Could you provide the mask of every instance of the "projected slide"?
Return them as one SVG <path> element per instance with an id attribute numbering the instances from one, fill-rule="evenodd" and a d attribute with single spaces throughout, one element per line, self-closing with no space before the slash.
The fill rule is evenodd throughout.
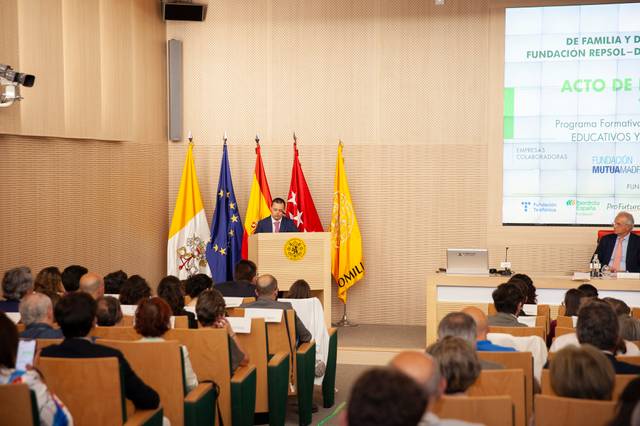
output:
<path id="1" fill-rule="evenodd" d="M 621 210 L 630 211 L 640 223 L 640 4 L 599 5 L 522 8 L 506 8 L 505 36 L 503 200 L 503 224 L 611 224 L 616 213 Z"/>

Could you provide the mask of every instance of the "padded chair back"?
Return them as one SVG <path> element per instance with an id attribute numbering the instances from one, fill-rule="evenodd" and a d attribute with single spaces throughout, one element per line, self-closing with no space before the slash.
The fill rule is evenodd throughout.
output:
<path id="1" fill-rule="evenodd" d="M 132 326 L 113 326 L 103 327 L 97 326 L 91 331 L 90 335 L 100 339 L 117 340 L 132 341 L 141 339 L 143 337 L 139 334 L 138 334 Z"/>
<path id="2" fill-rule="evenodd" d="M 251 333 L 237 333 L 236 335 L 243 349 L 249 357 L 251 363 L 255 365 L 256 369 L 256 402 L 255 411 L 260 413 L 269 411 L 268 372 L 267 368 L 268 360 L 266 325 L 264 318 L 253 318 L 251 321 Z"/>
<path id="3" fill-rule="evenodd" d="M 601 238 L 607 235 L 615 233 L 614 232 L 614 231 L 610 229 L 606 229 L 608 230 L 598 230 L 597 233 L 597 241 L 599 242 Z M 637 235 L 640 235 L 640 231 L 636 230 L 631 231 L 631 232 Z"/>
<path id="4" fill-rule="evenodd" d="M 47 347 L 52 345 L 56 345 L 61 343 L 63 339 L 36 339 L 36 354 L 39 354 L 41 350 Z"/>
<path id="5" fill-rule="evenodd" d="M 639 319 L 640 321 L 640 307 L 633 307 L 631 311 L 631 316 L 636 319 Z"/>
<path id="6" fill-rule="evenodd" d="M 180 316 L 174 316 L 174 328 L 189 328 L 188 316 L 184 315 Z"/>
<path id="7" fill-rule="evenodd" d="M 231 425 L 231 387 L 230 382 L 231 376 L 228 336 L 225 329 L 201 328 L 197 329 L 171 329 L 163 336 L 168 340 L 176 340 L 188 348 L 190 358 L 194 371 L 200 382 L 207 381 L 213 381 L 219 386 L 220 390 L 218 398 L 221 415 L 225 425 Z"/>
<path id="8" fill-rule="evenodd" d="M 615 414 L 616 403 L 612 401 L 602 401 L 567 398 L 548 395 L 536 395 L 535 400 L 535 426 L 582 426 L 586 425 L 595 426 L 606 426 L 612 419 Z"/>
<path id="9" fill-rule="evenodd" d="M 289 353 L 291 358 L 290 367 L 290 374 L 291 382 L 295 388 L 297 381 L 296 377 L 297 375 L 296 342 L 294 310 L 288 309 L 283 312 L 282 322 L 276 323 L 267 323 L 267 334 L 269 355 L 273 355 L 279 352 L 284 352 Z"/>
<path id="10" fill-rule="evenodd" d="M 546 333 L 545 332 L 545 327 L 541 326 L 531 327 L 512 327 L 490 326 L 489 329 L 489 333 L 503 333 L 521 337 L 524 336 L 537 336 L 545 340 Z"/>
<path id="11" fill-rule="evenodd" d="M 125 414 L 121 388 L 121 377 L 117 358 L 77 358 L 73 359 L 63 358 L 40 357 L 37 364 L 49 389 L 57 395 L 68 408 L 73 417 L 75 425 L 114 425 L 124 423 Z M 100 395 L 100 398 L 89 397 L 93 395 Z"/>
<path id="12" fill-rule="evenodd" d="M 123 315 L 122 321 L 121 322 L 121 326 L 133 327 L 134 323 L 134 319 L 135 317 L 131 315 Z"/>
<path id="13" fill-rule="evenodd" d="M 615 357 L 620 361 L 625 362 L 631 364 L 640 366 L 640 356 L 635 356 L 620 355 Z"/>
<path id="14" fill-rule="evenodd" d="M 39 412 L 35 395 L 29 388 L 27 384 L 22 383 L 20 384 L 8 384 L 0 385 L 0 411 L 2 414 L 2 423 L 7 425 L 18 426 L 40 426 Z"/>
<path id="15" fill-rule="evenodd" d="M 18 334 L 20 334 L 25 331 L 26 327 L 27 326 L 23 323 L 20 323 L 16 324 Z"/>
<path id="16" fill-rule="evenodd" d="M 617 401 L 627 385 L 634 379 L 638 377 L 638 376 L 630 374 L 616 374 L 615 379 L 614 388 L 612 394 L 612 400 Z M 557 396 L 553 390 L 550 381 L 550 370 L 546 369 L 542 371 L 541 390 L 542 395 L 550 395 Z"/>
<path id="17" fill-rule="evenodd" d="M 184 410 L 183 369 L 180 344 L 176 341 L 141 342 L 101 339 L 100 344 L 120 350 L 123 354 L 135 372 L 145 383 L 158 392 L 165 416 L 170 420 L 171 425 L 182 426 L 184 422 Z"/>
<path id="18" fill-rule="evenodd" d="M 517 426 L 526 426 L 525 382 L 524 375 L 522 369 L 506 369 L 504 370 L 488 370 L 482 371 L 475 383 L 469 388 L 467 394 L 471 396 L 510 396 L 514 406 L 515 420 L 514 424 Z"/>
<path id="19" fill-rule="evenodd" d="M 576 332 L 575 328 L 571 327 L 566 327 L 556 326 L 555 333 L 555 338 L 556 338 L 565 334 L 569 334 L 574 333 Z"/>
<path id="20" fill-rule="evenodd" d="M 558 311 L 557 315 L 560 316 L 565 316 L 566 311 L 566 307 L 562 305 L 558 307 Z"/>
<path id="21" fill-rule="evenodd" d="M 441 418 L 446 419 L 455 419 L 474 423 L 480 423 L 493 426 L 514 426 L 514 415 L 512 399 L 508 396 L 452 396 L 454 397 L 444 396 L 434 405 L 433 412 Z"/>
<path id="22" fill-rule="evenodd" d="M 531 352 L 489 352 L 481 351 L 477 353 L 480 359 L 495 362 L 502 365 L 508 369 L 519 369 L 523 371 L 525 382 L 525 411 L 526 419 L 529 419 L 533 411 L 533 382 L 534 378 L 533 373 L 533 357 Z"/>
<path id="23" fill-rule="evenodd" d="M 569 316 L 558 316 L 557 318 L 557 322 L 556 327 L 569 328 L 574 329 L 573 320 L 573 318 Z"/>

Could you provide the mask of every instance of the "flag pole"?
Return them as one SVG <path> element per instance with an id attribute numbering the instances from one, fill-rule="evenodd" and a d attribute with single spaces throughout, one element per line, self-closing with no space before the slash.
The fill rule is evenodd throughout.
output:
<path id="1" fill-rule="evenodd" d="M 338 327 L 356 327 L 360 324 L 358 324 L 349 320 L 347 316 L 347 305 L 345 302 L 343 305 L 344 307 L 342 319 L 336 323 L 333 324 L 333 326 Z"/>

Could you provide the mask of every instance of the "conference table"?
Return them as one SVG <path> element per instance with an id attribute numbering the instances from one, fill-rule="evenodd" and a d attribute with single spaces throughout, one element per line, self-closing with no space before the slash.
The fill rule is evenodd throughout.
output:
<path id="1" fill-rule="evenodd" d="M 427 276 L 426 303 L 426 345 L 432 344 L 437 338 L 437 326 L 439 322 L 447 313 L 458 311 L 467 306 L 476 306 L 486 312 L 488 304 L 493 303 L 492 292 L 500 284 L 508 281 L 509 277 L 488 275 L 457 275 L 442 273 L 432 273 Z M 588 282 L 595 286 L 599 292 L 599 297 L 614 297 L 622 300 L 632 307 L 640 307 L 640 279 L 592 278 L 588 281 L 580 280 L 573 280 L 571 276 L 531 276 L 537 289 L 537 303 L 550 305 L 552 318 L 556 317 L 558 308 L 564 300 L 564 295 L 567 290 Z"/>

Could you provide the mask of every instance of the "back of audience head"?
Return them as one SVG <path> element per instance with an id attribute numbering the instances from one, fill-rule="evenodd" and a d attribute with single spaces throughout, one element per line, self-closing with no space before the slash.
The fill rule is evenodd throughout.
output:
<path id="1" fill-rule="evenodd" d="M 61 273 L 57 267 L 51 266 L 42 269 L 37 275 L 34 281 L 34 290 L 41 293 L 46 294 L 51 297 L 51 295 L 64 292 L 64 288 L 62 284 L 62 278 Z"/>
<path id="2" fill-rule="evenodd" d="M 620 330 L 619 333 L 621 339 L 631 341 L 636 341 L 640 340 L 640 320 L 628 316 L 624 317 L 620 316 L 618 321 Z"/>
<path id="3" fill-rule="evenodd" d="M 221 293 L 215 289 L 207 289 L 201 293 L 196 304 L 196 312 L 197 318 L 201 325 L 207 327 L 212 326 L 221 318 L 225 316 L 225 302 Z"/>
<path id="4" fill-rule="evenodd" d="M 180 281 L 177 277 L 170 275 L 162 278 L 157 287 L 157 295 L 166 301 L 171 308 L 173 315 L 183 315 L 184 307 L 184 297 L 185 295 Z"/>
<path id="5" fill-rule="evenodd" d="M 392 368 L 374 368 L 367 371 L 358 378 L 352 387 L 344 420 L 350 426 L 394 426 L 417 425 L 423 416 L 427 402 L 425 394 L 418 384 L 406 375 Z"/>
<path id="6" fill-rule="evenodd" d="M 442 374 L 446 380 L 447 386 L 445 393 L 450 394 L 465 392 L 476 380 L 480 373 L 481 369 L 480 363 L 476 353 L 470 343 L 458 337 L 451 336 L 447 336 L 428 347 L 426 351 L 438 361 L 439 367 Z"/>
<path id="7" fill-rule="evenodd" d="M 0 367 L 11 369 L 15 368 L 16 357 L 17 353 L 18 340 L 19 340 L 17 327 L 7 316 L 4 312 L 0 311 Z"/>
<path id="8" fill-rule="evenodd" d="M 55 321 L 60 325 L 65 338 L 86 337 L 93 327 L 96 317 L 97 303 L 90 295 L 80 292 L 74 292 L 66 295 L 58 302 L 54 310 Z"/>
<path id="9" fill-rule="evenodd" d="M 611 399 L 615 381 L 615 373 L 611 363 L 600 350 L 588 344 L 584 344 L 580 347 L 568 346 L 557 352 L 550 364 L 550 378 L 551 386 L 557 395 L 563 397 L 599 400 L 607 400 Z"/>
<path id="10" fill-rule="evenodd" d="M 411 378 L 422 388 L 426 395 L 428 400 L 427 409 L 440 398 L 446 388 L 446 382 L 441 374 L 438 362 L 430 355 L 424 352 L 408 351 L 404 351 L 394 357 L 390 363 L 390 366 L 402 372 Z"/>
<path id="11" fill-rule="evenodd" d="M 618 317 L 623 316 L 627 316 L 627 317 L 631 315 L 631 308 L 623 301 L 619 299 L 608 297 L 601 299 L 606 302 L 611 306 Z"/>
<path id="12" fill-rule="evenodd" d="M 522 291 L 523 289 L 525 296 L 524 304 L 537 304 L 537 299 L 536 288 L 532 279 L 528 275 L 524 274 L 514 274 L 509 280 L 508 282 L 512 282 L 519 281 L 524 283 L 525 285 L 520 287 Z"/>
<path id="13" fill-rule="evenodd" d="M 170 328 L 171 307 L 161 298 L 155 297 L 148 299 L 143 299 L 139 304 L 136 310 L 135 317 L 135 330 L 144 337 L 159 337 L 165 334 Z"/>
<path id="14" fill-rule="evenodd" d="M 278 287 L 278 283 L 276 278 L 272 275 L 268 274 L 260 275 L 256 280 L 256 295 L 259 297 L 273 297 L 277 295 Z"/>
<path id="15" fill-rule="evenodd" d="M 79 291 L 81 291 L 91 295 L 95 299 L 102 297 L 105 293 L 104 288 L 104 284 L 102 276 L 92 272 L 88 272 L 80 278 L 79 285 Z"/>
<path id="16" fill-rule="evenodd" d="M 2 282 L 3 297 L 8 300 L 18 301 L 27 294 L 33 291 L 34 285 L 31 270 L 27 267 L 24 266 L 13 268 L 5 272 Z"/>
<path id="17" fill-rule="evenodd" d="M 510 283 L 502 283 L 493 291 L 492 296 L 494 303 L 497 312 L 506 313 L 514 315 L 517 315 L 521 308 L 523 299 L 523 295 L 521 290 L 516 284 Z"/>
<path id="18" fill-rule="evenodd" d="M 121 289 L 120 296 L 120 303 L 124 305 L 136 305 L 143 299 L 149 298 L 151 295 L 151 290 L 146 280 L 139 275 L 132 275 L 126 280 Z"/>
<path id="19" fill-rule="evenodd" d="M 617 317 L 612 307 L 607 303 L 597 299 L 593 299 L 584 304 L 580 309 L 577 322 L 576 329 L 577 338 L 581 344 L 587 343 L 601 350 L 611 351 L 615 353 L 620 343 L 619 338 L 619 325 Z"/>
<path id="20" fill-rule="evenodd" d="M 629 382 L 618 399 L 615 419 L 608 425 L 611 426 L 630 426 L 628 425 L 636 426 L 640 424 L 636 418 L 636 422 L 633 422 L 634 407 L 639 412 L 640 402 L 640 376 Z"/>
<path id="21" fill-rule="evenodd" d="M 204 290 L 211 288 L 213 284 L 213 280 L 208 275 L 204 274 L 197 274 L 188 278 L 185 285 L 186 289 L 186 294 L 193 299 L 197 298 Z"/>
<path id="22" fill-rule="evenodd" d="M 475 324 L 476 330 L 476 340 L 486 340 L 488 331 L 488 320 L 486 314 L 478 308 L 474 306 L 470 306 L 463 308 L 462 312 L 470 316 L 473 320 Z"/>
<path id="23" fill-rule="evenodd" d="M 461 312 L 451 312 L 444 317 L 440 322 L 438 326 L 438 339 L 442 339 L 446 336 L 456 336 L 461 338 L 473 345 L 475 345 L 477 335 L 476 324 L 473 318 L 468 314 Z"/>
<path id="24" fill-rule="evenodd" d="M 251 260 L 241 259 L 235 266 L 234 273 L 234 277 L 235 281 L 246 281 L 254 283 L 257 272 L 257 267 L 255 263 Z"/>
<path id="25" fill-rule="evenodd" d="M 577 289 L 569 289 L 565 294 L 564 300 L 565 312 L 565 316 L 577 316 L 580 307 L 582 302 L 584 301 L 586 297 L 582 291 Z"/>
<path id="26" fill-rule="evenodd" d="M 122 286 L 128 277 L 126 273 L 121 270 L 116 271 L 108 274 L 104 277 L 105 294 L 120 294 Z"/>
<path id="27" fill-rule="evenodd" d="M 584 295 L 584 297 L 591 298 L 598 298 L 598 291 L 596 287 L 591 284 L 587 283 L 586 283 L 579 286 L 578 290 L 582 291 Z"/>
<path id="28" fill-rule="evenodd" d="M 119 300 L 112 296 L 103 296 L 97 300 L 97 307 L 96 318 L 98 326 L 114 326 L 119 324 L 123 317 L 121 306 Z"/>
<path id="29" fill-rule="evenodd" d="M 38 323 L 53 324 L 53 308 L 51 299 L 47 295 L 40 293 L 32 293 L 27 295 L 21 300 L 19 309 L 22 322 L 27 326 Z"/>
<path id="30" fill-rule="evenodd" d="M 291 286 L 286 294 L 285 298 L 294 299 L 306 299 L 312 297 L 310 287 L 308 283 L 304 279 L 299 279 L 294 282 Z"/>
<path id="31" fill-rule="evenodd" d="M 73 292 L 79 290 L 79 282 L 81 277 L 88 272 L 88 269 L 82 266 L 78 265 L 71 265 L 66 267 L 62 273 L 61 277 L 64 288 L 66 292 Z"/>

